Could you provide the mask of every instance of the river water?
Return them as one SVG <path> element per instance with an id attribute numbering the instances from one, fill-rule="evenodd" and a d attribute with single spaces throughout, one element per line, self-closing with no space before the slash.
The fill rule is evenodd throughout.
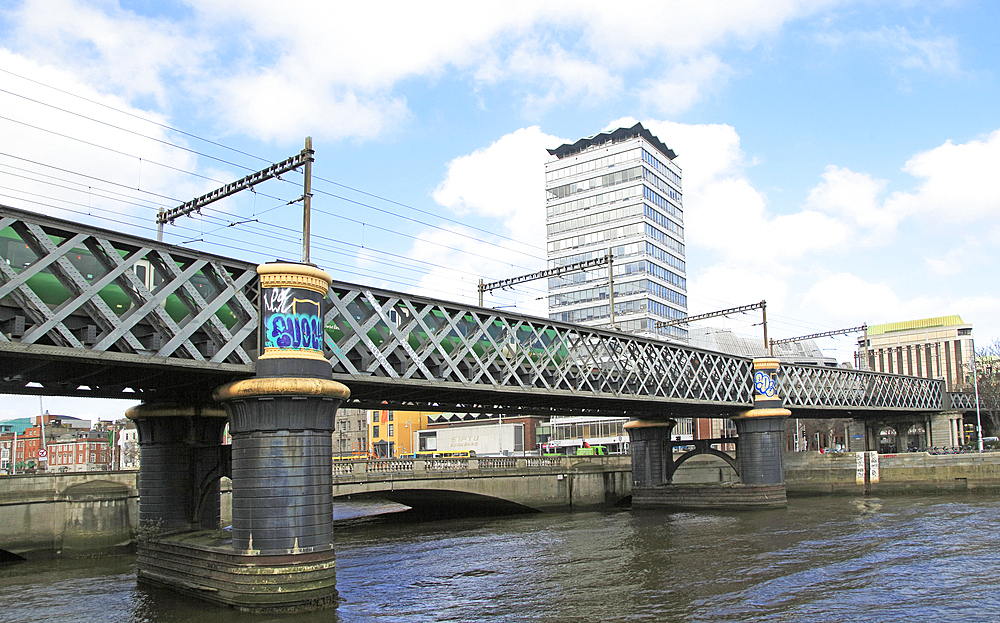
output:
<path id="1" fill-rule="evenodd" d="M 837 497 L 791 498 L 787 509 L 755 512 L 672 513 L 651 511 L 568 512 L 502 518 L 454 520 L 411 524 L 396 516 L 377 519 L 354 519 L 337 525 L 339 606 L 331 610 L 288 616 L 242 614 L 136 584 L 134 556 L 24 563 L 0 568 L 0 622 L 104 621 L 200 623 L 260 622 L 463 621 L 487 622 L 516 621 L 1000 621 L 998 536 L 1000 532 L 1000 498 L 968 494 L 951 496 Z"/>

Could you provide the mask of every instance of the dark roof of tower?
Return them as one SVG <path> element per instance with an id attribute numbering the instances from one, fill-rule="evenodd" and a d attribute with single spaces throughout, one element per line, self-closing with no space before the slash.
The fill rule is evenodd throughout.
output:
<path id="1" fill-rule="evenodd" d="M 639 123 L 629 128 L 619 128 L 610 132 L 605 132 L 586 138 L 581 139 L 572 144 L 564 144 L 554 149 L 547 149 L 548 153 L 560 159 L 581 152 L 590 147 L 610 142 L 619 142 L 639 136 L 645 139 L 661 153 L 671 161 L 678 155 Z"/>

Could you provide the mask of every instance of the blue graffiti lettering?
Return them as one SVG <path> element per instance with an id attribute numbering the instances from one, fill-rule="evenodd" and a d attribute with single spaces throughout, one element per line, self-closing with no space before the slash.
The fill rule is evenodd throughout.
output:
<path id="1" fill-rule="evenodd" d="M 286 349 L 308 349 L 321 351 L 323 342 L 322 325 L 317 316 L 300 314 L 273 314 L 268 318 L 266 340 L 266 347 Z"/>
<path id="2" fill-rule="evenodd" d="M 776 394 L 776 389 L 772 377 L 768 374 L 762 371 L 755 372 L 754 380 L 757 393 L 765 396 L 766 397 L 774 397 Z"/>

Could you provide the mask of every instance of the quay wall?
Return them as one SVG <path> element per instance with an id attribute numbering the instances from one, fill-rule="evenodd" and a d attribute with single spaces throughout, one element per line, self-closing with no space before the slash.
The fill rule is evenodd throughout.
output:
<path id="1" fill-rule="evenodd" d="M 137 527 L 138 507 L 137 471 L 116 471 L 112 472 L 87 472 L 6 476 L 0 479 L 0 557 L 12 554 L 24 557 L 75 556 L 111 551 L 129 546 Z"/>
<path id="2" fill-rule="evenodd" d="M 955 492 L 959 491 L 1000 492 L 1000 453 L 933 455 L 923 452 L 895 454 L 880 454 L 878 461 L 878 482 L 857 484 L 857 459 L 855 453 L 834 453 L 802 452 L 784 454 L 785 478 L 788 495 L 852 494 L 877 494 Z"/>

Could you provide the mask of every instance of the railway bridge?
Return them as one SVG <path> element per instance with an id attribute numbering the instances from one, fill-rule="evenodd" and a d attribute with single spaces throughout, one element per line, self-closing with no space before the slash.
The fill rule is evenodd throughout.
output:
<path id="1" fill-rule="evenodd" d="M 678 416 L 732 417 L 740 434 L 736 467 L 742 483 L 768 503 L 784 503 L 781 463 L 782 424 L 792 408 L 796 417 L 903 417 L 946 409 L 949 399 L 940 380 L 754 360 L 647 338 L 335 281 L 315 266 L 289 263 L 254 264 L 0 206 L 0 393 L 130 398 L 143 401 L 127 414 L 137 422 L 141 446 L 140 519 L 165 534 L 218 526 L 220 476 L 233 477 L 233 543 L 220 548 L 177 539 L 155 538 L 140 546 L 139 577 L 251 610 L 325 604 L 335 597 L 331 540 L 331 434 L 338 406 L 532 414 L 628 415 L 634 488 L 664 490 L 676 466 L 670 432 Z M 198 589 L 183 561 L 193 556 L 213 570 Z M 220 442 L 227 421 L 234 439 L 231 451 Z"/>

